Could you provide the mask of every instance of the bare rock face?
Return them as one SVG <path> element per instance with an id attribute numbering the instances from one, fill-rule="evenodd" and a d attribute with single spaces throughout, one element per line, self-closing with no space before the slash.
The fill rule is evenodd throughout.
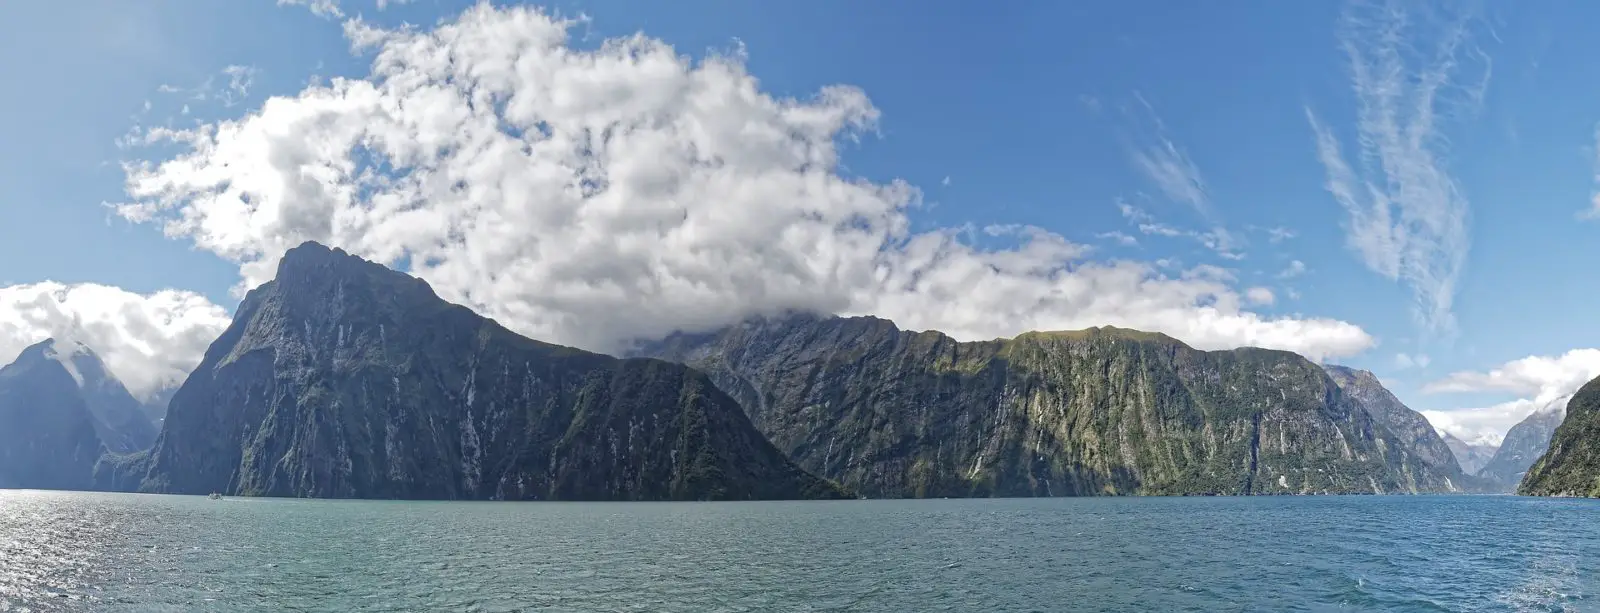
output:
<path id="1" fill-rule="evenodd" d="M 1349 396 L 1361 402 L 1373 418 L 1401 440 L 1431 471 L 1458 481 L 1465 473 L 1451 448 L 1423 415 L 1409 408 L 1383 386 L 1372 372 L 1333 365 L 1324 367 L 1333 381 Z"/>
<path id="2" fill-rule="evenodd" d="M 1344 392 L 1320 367 L 1295 354 L 1269 350 L 1197 351 L 1165 335 L 1113 328 L 1023 334 L 1013 339 L 960 343 L 938 332 L 903 332 L 884 319 L 795 316 L 754 321 L 706 334 L 681 334 L 638 348 L 636 354 L 679 361 L 710 373 L 720 387 L 739 399 L 758 428 L 801 466 L 872 497 L 1103 495 L 1107 494 L 1266 494 L 1435 492 L 1456 490 L 1448 449 L 1433 460 L 1379 422 L 1359 400 Z"/>
<path id="3" fill-rule="evenodd" d="M 1549 449 L 1553 435 L 1566 418 L 1568 406 L 1572 396 L 1557 399 L 1537 409 L 1522 421 L 1510 428 L 1496 452 L 1480 471 L 1479 476 L 1499 482 L 1507 492 L 1515 489 L 1524 479 L 1529 470 Z"/>
<path id="4" fill-rule="evenodd" d="M 840 490 L 794 465 L 760 435 L 732 398 L 718 390 L 704 374 L 678 364 L 646 359 L 623 360 L 523 338 L 461 306 L 439 299 L 425 282 L 339 251 L 310 242 L 287 252 L 274 280 L 248 293 L 232 322 L 170 401 L 161 437 L 150 456 L 141 489 L 156 492 L 350 498 L 576 500 L 752 499 L 838 497 Z"/>

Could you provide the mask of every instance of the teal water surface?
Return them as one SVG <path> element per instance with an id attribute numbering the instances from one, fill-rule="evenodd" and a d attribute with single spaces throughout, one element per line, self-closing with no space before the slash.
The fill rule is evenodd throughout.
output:
<path id="1" fill-rule="evenodd" d="M 891 611 L 1600 611 L 1600 501 L 1491 497 L 1131 498 L 730 503 L 433 503 L 241 499 L 0 490 L 0 611 Z"/>

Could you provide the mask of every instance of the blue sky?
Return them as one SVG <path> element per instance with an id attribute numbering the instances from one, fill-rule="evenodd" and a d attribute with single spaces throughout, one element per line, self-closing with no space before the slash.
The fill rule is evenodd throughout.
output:
<path id="1" fill-rule="evenodd" d="M 328 192 L 264 186 L 234 208 L 273 207 L 238 219 L 194 202 L 229 193 L 227 185 L 172 188 L 180 172 L 211 164 L 231 185 L 284 183 L 243 165 L 331 155 L 294 129 L 272 130 L 318 100 L 306 87 L 336 76 L 373 84 L 375 50 L 404 51 L 393 34 L 355 54 L 350 38 L 411 23 L 421 37 L 473 6 L 463 2 L 215 2 L 107 2 L 27 3 L 0 8 L 0 77 L 14 89 L 0 100 L 7 136 L 0 149 L 0 285 L 13 286 L 0 327 L 17 344 L 58 330 L 62 313 L 131 367 L 157 352 L 178 355 L 138 378 L 154 387 L 172 379 L 248 286 L 264 279 L 282 246 L 308 238 L 325 240 L 427 277 L 443 293 L 536 336 L 603 349 L 614 340 L 790 307 L 882 314 L 904 325 L 982 337 L 1053 325 L 1147 324 L 1204 347 L 1264 343 L 1375 371 L 1406 402 L 1442 424 L 1458 408 L 1463 435 L 1492 433 L 1600 370 L 1589 349 L 1600 335 L 1583 264 L 1600 260 L 1595 221 L 1583 219 L 1596 187 L 1596 125 L 1600 118 L 1600 44 L 1579 29 L 1598 9 L 1584 3 L 1486 3 L 1466 13 L 1404 5 L 1404 24 L 1384 3 L 1009 3 L 999 7 L 945 3 L 555 2 L 549 13 L 587 19 L 569 26 L 563 47 L 595 54 L 605 40 L 635 35 L 697 60 L 733 56 L 746 86 L 773 100 L 792 98 L 846 118 L 809 142 L 833 182 L 867 182 L 873 189 L 835 197 L 821 215 L 862 215 L 889 229 L 845 240 L 806 224 L 773 225 L 753 182 L 727 193 L 682 178 L 671 191 L 636 186 L 630 198 L 583 205 L 615 215 L 580 226 L 615 238 L 666 207 L 749 220 L 696 226 L 660 243 L 572 240 L 573 254 L 637 250 L 638 258 L 605 265 L 490 243 L 489 223 L 435 237 L 399 223 L 360 187 L 353 203 L 304 203 Z M 1392 200 L 1385 209 L 1424 225 L 1466 220 L 1457 236 L 1408 227 L 1401 241 L 1361 223 L 1329 188 L 1335 158 L 1352 166 L 1353 206 L 1371 208 L 1370 183 Z M 547 246 L 576 235 L 552 225 L 572 215 L 496 213 L 498 225 Z M 641 269 L 650 283 L 539 291 L 590 268 L 603 278 Z M 194 138 L 134 147 L 155 129 L 198 127 L 215 151 L 192 158 Z M 761 228 L 791 232 L 798 251 L 723 238 Z M 1382 134 L 1385 107 L 1396 117 L 1393 147 L 1362 153 L 1362 126 Z M 1393 50 L 1398 80 L 1354 74 L 1351 48 L 1378 69 Z M 1083 274 L 1067 278 L 1006 266 L 1025 257 Z M 79 288 L 107 287 L 94 308 L 46 289 Z M 752 289 L 750 278 L 792 263 L 804 273 Z M 146 164 L 149 190 L 130 194 L 126 164 Z M 726 249 L 717 265 L 659 251 L 687 244 L 685 254 Z M 589 94 L 596 108 L 656 81 Z M 832 85 L 848 85 L 865 99 L 815 102 Z M 513 13 L 484 10 L 481 21 L 518 33 Z M 782 193 L 773 210 L 810 208 L 806 192 Z M 681 101 L 651 110 L 655 119 L 694 117 Z M 912 279 L 892 292 L 861 279 L 873 276 Z M 372 100 L 421 100 L 413 90 L 374 93 Z M 226 140 L 227 124 L 270 136 Z M 562 64 L 567 83 L 599 68 Z M 958 241 L 919 252 L 917 236 Z M 733 272 L 753 249 L 762 267 Z M 1417 88 L 1437 75 L 1439 88 L 1431 99 Z M 205 230 L 164 223 L 210 219 Z M 322 111 L 360 125 L 352 110 Z M 787 149 L 743 150 L 752 160 Z M 729 205 L 681 202 L 696 194 Z M 242 148 L 271 140 L 258 158 Z M 439 203 L 433 223 L 454 215 Z M 897 179 L 916 195 L 892 194 Z"/>

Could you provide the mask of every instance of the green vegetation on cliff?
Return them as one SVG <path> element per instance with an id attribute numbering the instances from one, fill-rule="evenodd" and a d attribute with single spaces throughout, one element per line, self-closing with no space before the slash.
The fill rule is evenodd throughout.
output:
<path id="1" fill-rule="evenodd" d="M 1449 442 L 1455 439 L 1441 435 L 1423 415 L 1409 408 L 1383 386 L 1373 372 L 1335 365 L 1326 365 L 1325 369 L 1333 381 L 1348 395 L 1359 401 L 1376 422 L 1394 434 L 1427 468 L 1431 474 L 1444 477 L 1453 489 L 1480 492 L 1509 492 L 1510 486 L 1496 480 L 1479 477 L 1463 467 L 1461 459 Z M 1473 450 L 1469 447 L 1457 441 L 1465 453 Z"/>
<path id="2" fill-rule="evenodd" d="M 1526 495 L 1600 497 L 1600 377 L 1584 385 L 1568 402 L 1565 417 L 1551 438 L 1546 452 L 1533 464 L 1520 484 L 1519 493 Z"/>
<path id="3" fill-rule="evenodd" d="M 1198 351 L 1164 335 L 1115 328 L 1030 333 L 1006 340 L 960 343 L 938 332 L 908 332 L 882 319 L 797 317 L 749 322 L 709 334 L 680 334 L 639 349 L 638 354 L 680 361 L 710 373 L 719 386 L 739 399 L 759 429 L 805 468 L 873 497 L 1358 493 L 1448 491 L 1450 472 L 1433 467 L 1336 386 L 1320 367 L 1293 353 L 1267 350 Z"/>

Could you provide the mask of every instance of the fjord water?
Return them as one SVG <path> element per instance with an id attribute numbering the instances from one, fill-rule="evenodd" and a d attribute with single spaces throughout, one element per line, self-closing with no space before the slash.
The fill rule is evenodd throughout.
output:
<path id="1" fill-rule="evenodd" d="M 1581 611 L 1600 609 L 1600 503 L 1596 501 L 1484 497 L 1129 498 L 718 503 L 459 503 L 244 499 L 0 490 L 0 611 L 281 611 L 285 610 L 664 611 Z"/>

